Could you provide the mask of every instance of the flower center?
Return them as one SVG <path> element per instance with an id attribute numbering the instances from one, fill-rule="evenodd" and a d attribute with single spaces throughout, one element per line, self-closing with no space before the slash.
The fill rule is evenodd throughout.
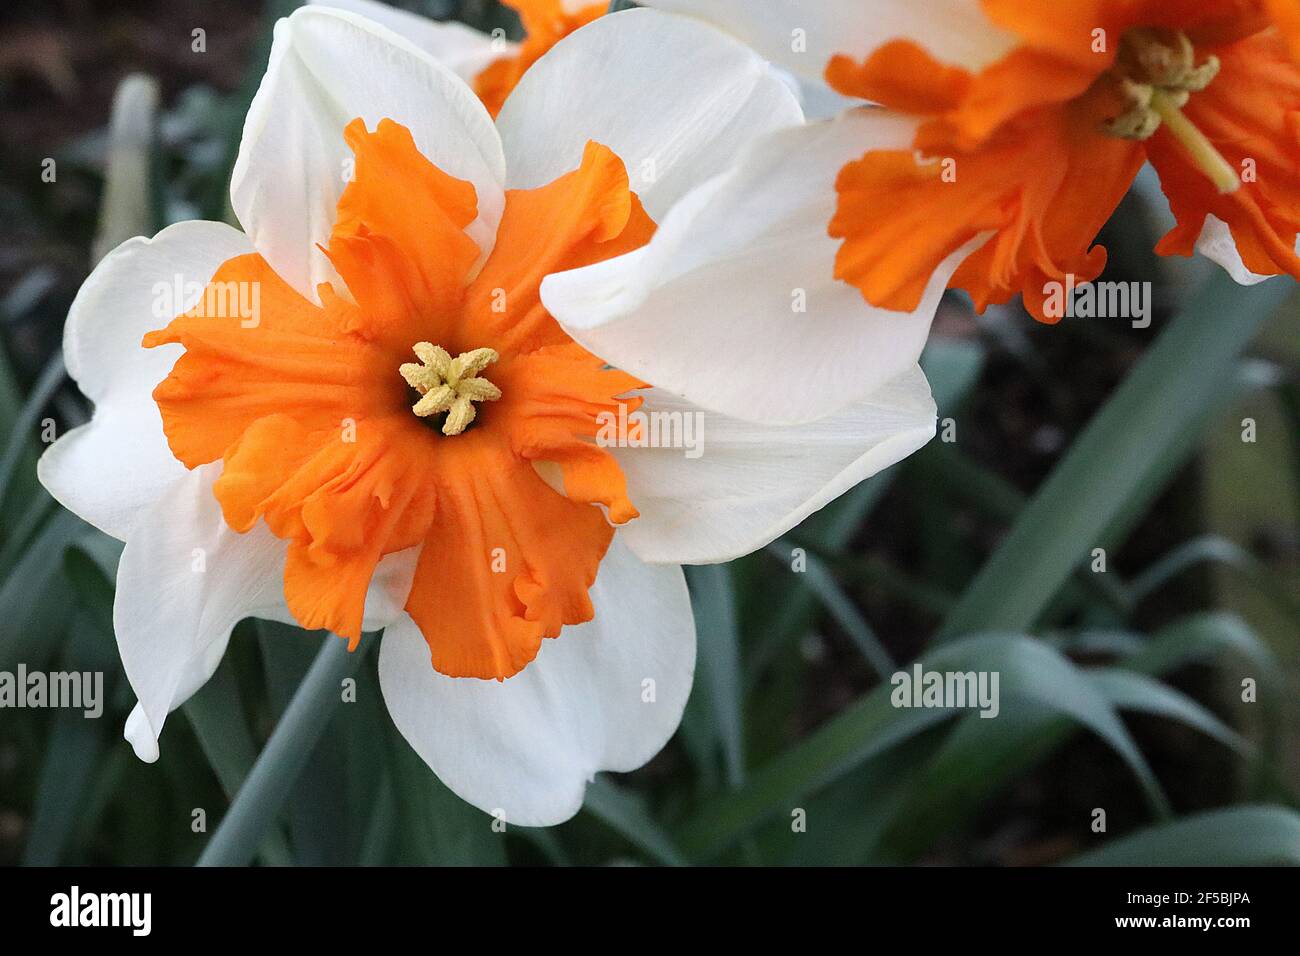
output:
<path id="1" fill-rule="evenodd" d="M 1160 29 L 1137 28 L 1124 33 L 1113 74 L 1117 77 L 1122 94 L 1129 108 L 1106 124 L 1111 135 L 1126 139 L 1147 140 L 1162 126 L 1181 143 L 1191 160 L 1216 186 L 1221 193 L 1231 193 L 1241 185 L 1237 173 L 1210 141 L 1182 112 L 1192 93 L 1202 91 L 1217 75 L 1221 64 L 1213 54 L 1197 65 L 1194 45 L 1184 32 Z"/>
<path id="2" fill-rule="evenodd" d="M 498 358 L 498 352 L 489 348 L 479 348 L 464 352 L 453 359 L 445 349 L 427 342 L 418 342 L 412 348 L 420 363 L 404 363 L 398 371 L 408 384 L 422 395 L 411 409 L 420 418 L 448 412 L 442 428 L 443 435 L 452 436 L 462 433 L 476 417 L 475 401 L 496 401 L 502 394 L 499 388 L 479 374 Z"/>

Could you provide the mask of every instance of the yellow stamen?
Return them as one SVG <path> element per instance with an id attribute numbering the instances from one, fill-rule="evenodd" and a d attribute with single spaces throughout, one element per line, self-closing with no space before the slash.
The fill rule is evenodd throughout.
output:
<path id="1" fill-rule="evenodd" d="M 1181 111 L 1191 94 L 1203 90 L 1219 73 L 1220 61 L 1211 55 L 1202 64 L 1196 65 L 1194 47 L 1185 33 L 1162 30 L 1134 29 L 1123 36 L 1115 70 L 1122 92 L 1129 104 L 1128 110 L 1107 123 L 1108 132 L 1118 137 L 1139 140 L 1149 139 L 1163 125 L 1182 145 L 1193 164 L 1212 181 L 1221 193 L 1231 193 L 1240 186 L 1240 180 L 1233 168 L 1205 135 Z"/>
<path id="2" fill-rule="evenodd" d="M 1166 128 L 1181 144 L 1196 167 L 1208 177 L 1222 194 L 1234 193 L 1241 185 L 1241 180 L 1233 166 L 1226 160 L 1199 128 L 1183 114 L 1175 98 L 1158 89 L 1152 96 L 1151 106 L 1158 113 Z"/>
<path id="3" fill-rule="evenodd" d="M 427 342 L 418 342 L 412 348 L 422 364 L 406 363 L 399 366 L 399 372 L 409 385 L 422 395 L 411 409 L 418 417 L 426 417 L 446 412 L 447 416 L 442 428 L 444 435 L 453 436 L 462 433 L 476 417 L 475 401 L 495 401 L 501 397 L 501 390 L 478 374 L 498 359 L 498 354 L 490 348 L 481 348 L 462 353 L 453 360 L 446 350 Z"/>

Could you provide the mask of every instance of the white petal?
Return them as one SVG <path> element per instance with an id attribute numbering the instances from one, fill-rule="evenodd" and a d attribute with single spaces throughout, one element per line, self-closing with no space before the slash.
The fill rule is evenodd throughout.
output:
<path id="1" fill-rule="evenodd" d="M 404 551 L 390 554 L 380 560 L 368 588 L 363 617 L 363 631 L 367 632 L 381 630 L 405 616 L 405 606 L 410 592 L 422 545 L 417 545 Z"/>
<path id="2" fill-rule="evenodd" d="M 126 542 L 118 569 L 113 623 L 124 670 L 139 702 L 128 719 L 125 735 L 140 759 L 151 762 L 158 758 L 158 737 L 168 714 L 195 693 L 211 677 L 224 654 L 233 626 L 246 617 L 261 617 L 293 624 L 282 595 L 286 545 L 260 522 L 246 534 L 234 533 L 226 524 L 211 488 L 222 467 L 217 461 L 186 473 L 170 485 L 154 505 L 144 511 Z M 400 616 L 418 556 L 418 548 L 388 556 L 379 566 L 367 597 L 365 630 L 378 630 Z"/>
<path id="3" fill-rule="evenodd" d="M 168 373 L 182 350 L 178 344 L 145 349 L 140 342 L 146 332 L 164 327 L 172 318 L 192 307 L 222 261 L 252 251 L 247 238 L 227 225 L 211 222 L 184 222 L 166 228 L 151 239 L 131 238 L 104 257 L 82 286 L 70 310 L 64 332 L 64 353 L 69 373 L 96 406 L 91 422 L 64 435 L 44 453 L 37 468 L 41 481 L 59 503 L 110 535 L 124 541 L 140 510 L 151 503 L 186 470 L 171 454 L 163 434 L 161 417 L 151 392 Z"/>
<path id="4" fill-rule="evenodd" d="M 1228 225 L 1213 214 L 1207 214 L 1201 233 L 1195 245 L 1196 251 L 1222 267 L 1240 285 L 1254 285 L 1272 277 L 1254 273 L 1247 268 L 1241 257 Z M 1295 248 L 1300 256 L 1300 240 Z"/>
<path id="5" fill-rule="evenodd" d="M 586 783 L 599 770 L 630 771 L 644 764 L 662 748 L 678 726 L 692 684 L 695 656 L 694 622 L 681 568 L 644 565 L 615 536 L 591 592 L 596 618 L 587 624 L 566 628 L 558 638 L 544 641 L 537 658 L 519 674 L 503 682 L 444 677 L 432 670 L 427 644 L 409 617 L 385 632 L 380 651 L 379 671 L 384 697 L 395 724 L 416 751 L 450 789 L 486 813 L 501 812 L 509 823 L 526 826 L 553 825 L 569 818 L 581 807 Z M 653 687 L 653 701 L 646 702 L 647 688 Z"/>
<path id="6" fill-rule="evenodd" d="M 624 160 L 632 186 L 656 221 L 692 187 L 728 167 L 747 143 L 763 133 L 801 122 L 802 116 L 795 96 L 777 72 L 739 42 L 702 23 L 646 10 L 633 10 L 598 19 L 562 41 L 528 70 L 499 113 L 498 124 L 507 157 L 509 184 L 512 188 L 536 188 L 575 168 L 589 139 L 610 147 Z"/>
<path id="7" fill-rule="evenodd" d="M 679 563 L 710 563 L 730 560 L 758 550 L 861 481 L 908 456 L 928 442 L 935 432 L 935 407 L 926 378 L 917 365 L 906 373 L 840 413 L 807 424 L 783 427 L 747 422 L 705 411 L 657 390 L 648 391 L 644 411 L 658 417 L 659 442 L 679 447 L 612 448 L 627 479 L 629 497 L 641 515 L 619 530 L 621 538 L 645 561 Z M 690 441 L 670 441 L 669 435 L 686 436 Z"/>
<path id="8" fill-rule="evenodd" d="M 794 74 L 786 74 L 791 78 L 806 119 L 810 121 L 834 118 L 847 110 L 869 105 L 866 101 L 841 95 L 823 83 L 795 77 Z"/>
<path id="9" fill-rule="evenodd" d="M 440 22 L 376 0 L 309 0 L 311 4 L 344 10 L 369 18 L 400 35 L 441 62 L 469 83 L 494 60 L 513 52 L 515 45 L 502 38 L 496 39 L 457 21 Z"/>
<path id="10" fill-rule="evenodd" d="M 473 183 L 477 191 L 479 216 L 467 230 L 485 252 L 490 250 L 503 205 L 504 161 L 497 133 L 485 108 L 464 81 L 415 45 L 375 22 L 349 12 L 314 6 L 302 8 L 276 24 L 268 70 L 250 107 L 232 179 L 232 204 L 254 245 L 281 277 L 316 302 L 316 283 L 333 280 L 337 275 L 316 243 L 327 244 L 351 155 L 343 139 L 344 127 L 360 116 L 371 130 L 385 117 L 407 126 L 422 154 L 446 173 Z"/>
<path id="11" fill-rule="evenodd" d="M 912 39 L 943 62 L 977 71 L 1003 56 L 1018 43 L 1014 35 L 994 25 L 981 11 L 979 0 L 743 0 L 639 0 L 646 6 L 697 16 L 728 30 L 774 61 L 812 80 L 821 80 L 829 58 L 838 52 L 860 60 L 882 45 L 894 39 Z"/>
<path id="12" fill-rule="evenodd" d="M 832 277 L 837 244 L 825 231 L 835 209 L 834 179 L 841 166 L 869 149 L 907 148 L 912 124 L 878 110 L 856 110 L 834 121 L 779 131 L 756 145 L 733 171 L 696 189 L 670 212 L 647 247 L 583 269 L 549 275 L 541 286 L 542 301 L 573 338 L 606 361 L 708 409 L 752 421 L 793 424 L 822 416 L 864 398 L 917 362 L 948 277 L 974 246 L 959 251 L 936 271 L 917 310 L 909 314 L 870 307 L 855 288 Z"/>
<path id="13" fill-rule="evenodd" d="M 118 571 L 113 625 L 127 678 L 140 701 L 141 716 L 128 723 L 128 736 L 138 756 L 150 762 L 158 757 L 157 738 L 167 714 L 196 691 L 209 678 L 222 657 L 233 626 L 242 618 L 256 614 L 269 617 L 281 605 L 285 546 L 261 524 L 244 536 L 228 528 L 210 486 L 222 467 L 215 462 L 194 470 L 170 486 L 151 508 L 143 514 L 125 543 Z"/>

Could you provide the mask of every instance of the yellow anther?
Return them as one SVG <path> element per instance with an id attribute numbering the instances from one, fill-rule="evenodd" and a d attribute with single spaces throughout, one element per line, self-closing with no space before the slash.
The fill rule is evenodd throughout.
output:
<path id="1" fill-rule="evenodd" d="M 474 401 L 492 401 L 501 398 L 501 392 L 495 385 L 486 379 L 476 377 L 461 380 L 457 387 L 458 396 Z"/>
<path id="2" fill-rule="evenodd" d="M 454 389 L 446 385 L 440 385 L 426 392 L 422 397 L 413 407 L 415 414 L 420 417 L 425 417 L 448 411 L 458 396 Z"/>
<path id="3" fill-rule="evenodd" d="M 422 364 L 406 363 L 399 367 L 399 373 L 409 385 L 422 395 L 411 409 L 418 417 L 426 417 L 444 412 L 448 415 L 442 427 L 443 434 L 450 436 L 460 434 L 477 417 L 473 402 L 498 400 L 502 393 L 493 383 L 478 376 L 487 366 L 498 359 L 498 354 L 490 348 L 481 348 L 462 353 L 453 359 L 446 350 L 427 342 L 418 342 L 412 348 Z"/>
<path id="4" fill-rule="evenodd" d="M 440 347 L 427 342 L 418 342 L 413 347 L 413 351 L 423 364 L 442 377 L 446 376 L 452 361 L 451 357 L 447 351 Z"/>
<path id="5" fill-rule="evenodd" d="M 450 362 L 450 367 L 447 377 L 449 384 L 454 384 L 461 379 L 475 376 L 498 358 L 497 352 L 489 348 L 480 348 L 463 353 Z"/>
<path id="6" fill-rule="evenodd" d="M 1181 111 L 1193 93 L 1204 90 L 1220 71 L 1220 61 L 1211 55 L 1202 64 L 1196 65 L 1194 46 L 1185 33 L 1166 30 L 1133 29 L 1124 34 L 1114 71 L 1123 94 L 1129 105 L 1125 112 L 1109 121 L 1105 128 L 1116 137 L 1145 141 L 1163 126 L 1183 147 L 1192 163 L 1223 193 L 1231 193 L 1239 187 L 1240 180 L 1233 168 L 1211 142 Z"/>

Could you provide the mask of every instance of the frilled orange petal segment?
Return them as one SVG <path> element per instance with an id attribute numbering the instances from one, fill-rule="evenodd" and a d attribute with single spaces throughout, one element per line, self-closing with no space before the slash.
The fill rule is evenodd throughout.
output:
<path id="1" fill-rule="evenodd" d="M 1214 82 L 1189 100 L 1183 112 L 1199 128 L 1242 179 L 1236 191 L 1222 194 L 1190 161 L 1181 145 L 1161 129 L 1146 146 L 1178 224 L 1156 246 L 1161 255 L 1191 255 L 1208 214 L 1228 224 L 1245 267 L 1259 275 L 1289 274 L 1300 278 L 1300 262 L 1295 253 L 1297 234 L 1300 229 L 1300 67 L 1291 59 L 1282 37 L 1263 32 L 1215 50 L 1222 66 Z"/>
<path id="2" fill-rule="evenodd" d="M 368 585 L 383 556 L 422 546 L 407 607 L 428 640 L 434 667 L 450 676 L 506 679 L 534 658 L 541 640 L 593 615 L 587 593 L 617 523 L 636 517 L 617 463 L 595 441 L 601 414 L 636 409 L 639 399 L 621 397 L 644 384 L 605 365 L 570 340 L 540 305 L 537 286 L 547 272 L 597 261 L 645 243 L 655 228 L 630 190 L 621 160 L 605 147 L 590 143 L 577 170 L 537 190 L 509 192 L 496 245 L 472 286 L 468 280 L 480 253 L 463 229 L 477 217 L 474 188 L 441 172 L 420 155 L 406 128 L 386 120 L 370 133 L 358 119 L 345 132 L 357 159 L 327 251 L 347 289 L 319 286 L 319 306 L 287 286 L 257 254 L 225 262 L 195 309 L 145 337 L 146 347 L 178 341 L 186 351 L 155 392 L 171 449 L 189 467 L 224 458 L 215 492 L 229 525 L 242 533 L 260 520 L 289 543 L 285 575 L 286 602 L 300 624 L 359 640 Z M 419 396 L 398 373 L 417 343 L 437 343 L 452 355 L 478 348 L 494 350 L 491 380 L 500 391 L 464 432 L 447 436 L 411 411 Z M 258 304 L 255 317 L 228 307 L 231 293 Z"/>
<path id="3" fill-rule="evenodd" d="M 493 117 L 497 116 L 509 95 L 527 70 L 557 43 L 574 31 L 603 15 L 609 6 L 605 1 L 582 5 L 570 12 L 562 0 L 502 0 L 519 13 L 525 37 L 513 54 L 499 58 L 479 73 L 474 82 L 474 89 Z"/>
<path id="4" fill-rule="evenodd" d="M 1110 62 L 1102 57 L 1081 66 L 1035 50 L 1019 49 L 977 74 L 939 62 L 912 40 L 895 40 L 884 45 L 859 64 L 845 54 L 831 59 L 826 71 L 827 84 L 842 94 L 870 100 L 898 111 L 924 117 L 917 130 L 916 147 L 929 151 L 972 149 L 982 144 L 998 127 L 1023 111 L 1049 104 L 1062 103 L 1085 91 Z"/>
<path id="5" fill-rule="evenodd" d="M 900 311 L 917 309 L 931 275 L 945 258 L 979 235 L 992 234 L 988 241 L 962 264 L 950 284 L 970 291 L 978 308 L 1005 301 L 1024 289 L 1027 305 L 1041 320 L 1054 321 L 1041 308 L 1042 286 L 1072 273 L 1079 282 L 1094 279 L 1105 265 L 1105 251 L 1089 244 L 1123 195 L 1143 160 L 1138 145 L 1098 134 L 1090 119 L 1064 109 L 1043 109 L 1002 130 L 977 150 L 922 160 L 910 151 L 873 151 L 842 169 L 838 179 L 839 205 L 828 231 L 844 241 L 836 258 L 835 275 L 860 289 L 871 304 Z"/>
<path id="6" fill-rule="evenodd" d="M 585 148 L 580 167 L 541 189 L 507 191 L 507 203 L 498 230 L 492 255 L 466 292 L 466 313 L 476 322 L 487 323 L 493 340 L 512 352 L 528 352 L 544 346 L 572 342 L 541 304 L 540 285 L 547 274 L 578 268 L 637 249 L 649 241 L 656 227 L 630 188 L 623 162 L 610 149 L 590 141 Z"/>
<path id="7" fill-rule="evenodd" d="M 480 248 L 464 231 L 477 216 L 477 198 L 473 185 L 445 174 L 419 152 L 407 128 L 390 120 L 381 120 L 373 133 L 357 118 L 346 127 L 343 137 L 354 154 L 353 176 L 339 201 L 328 253 L 360 307 L 359 333 L 383 337 L 405 354 L 414 340 L 431 334 L 430 321 L 445 323 L 460 312 L 467 275 L 480 255 Z"/>

